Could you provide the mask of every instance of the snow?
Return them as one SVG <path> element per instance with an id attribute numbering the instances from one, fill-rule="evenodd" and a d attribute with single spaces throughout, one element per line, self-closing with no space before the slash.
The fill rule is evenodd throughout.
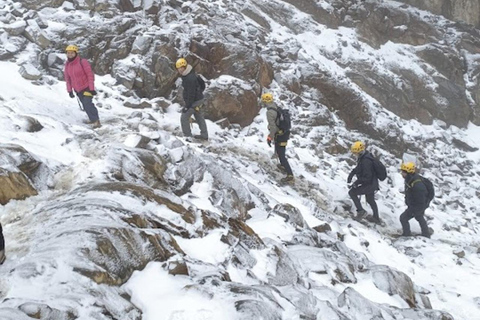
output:
<path id="1" fill-rule="evenodd" d="M 397 170 L 401 160 L 385 152 L 385 157 L 397 163 L 388 170 L 392 181 L 383 183 L 377 198 L 382 218 L 387 224 L 382 227 L 365 226 L 351 220 L 351 214 L 337 203 L 349 202 L 345 180 L 351 168 L 340 157 L 324 153 L 322 160 L 309 145 L 310 138 L 324 133 L 323 128 L 313 128 L 306 138 L 294 137 L 296 144 L 289 145 L 287 154 L 298 179 L 298 185 L 304 188 L 278 186 L 271 172 L 276 163 L 271 157 L 273 151 L 266 148 L 263 137 L 266 130 L 265 109 L 258 116 L 249 128 L 224 130 L 207 120 L 212 146 L 224 150 L 219 156 L 199 146 L 189 145 L 172 149 L 165 145 L 157 148 L 169 153 L 176 163 L 181 161 L 187 148 L 204 159 L 229 162 L 233 168 L 231 176 L 247 185 L 254 185 L 265 197 L 265 203 L 249 211 L 250 218 L 246 222 L 266 244 L 266 248 L 248 250 L 257 263 L 250 269 L 256 278 L 247 275 L 247 271 L 226 263 L 233 249 L 220 240 L 228 231 L 224 229 L 211 230 L 201 237 L 173 237 L 190 261 L 198 261 L 228 272 L 233 282 L 247 285 L 267 283 L 276 272 L 276 261 L 271 255 L 274 245 L 286 250 L 298 230 L 282 217 L 270 213 L 269 209 L 279 203 L 288 203 L 299 209 L 310 228 L 328 222 L 334 231 L 345 236 L 345 245 L 351 250 L 364 254 L 374 264 L 390 266 L 407 274 L 415 284 L 431 292 L 428 296 L 434 308 L 449 312 L 458 320 L 479 320 L 478 291 L 480 284 L 480 267 L 478 227 L 470 225 L 478 221 L 478 174 L 466 183 L 456 176 L 449 177 L 441 168 L 461 167 L 454 163 L 459 159 L 448 143 L 438 141 L 432 148 L 432 155 L 442 160 L 436 168 L 427 168 L 428 175 L 449 186 L 439 186 L 439 197 L 427 214 L 435 232 L 430 240 L 418 239 L 394 240 L 389 236 L 400 231 L 399 216 L 405 208 L 402 195 L 403 181 Z M 12 201 L 0 209 L 0 216 L 7 242 L 7 263 L 0 268 L 2 305 L 12 298 L 40 301 L 58 291 L 61 283 L 70 283 L 72 291 L 76 283 L 84 280 L 71 278 L 71 267 L 60 255 L 51 261 L 41 261 L 34 267 L 44 273 L 32 278 L 9 277 L 9 272 L 23 261 L 35 260 L 35 252 L 30 252 L 37 235 L 42 235 L 42 225 L 31 226 L 27 223 L 42 214 L 40 208 L 51 200 L 81 184 L 105 181 L 105 173 L 113 161 L 105 150 L 136 146 L 140 136 L 108 122 L 125 118 L 134 110 L 124 108 L 113 78 L 109 76 L 96 77 L 97 92 L 105 93 L 98 98 L 106 108 L 98 109 L 105 128 L 94 132 L 81 122 L 86 116 L 68 96 L 63 82 L 39 86 L 21 78 L 18 64 L 1 61 L 0 68 L 5 76 L 0 77 L 1 99 L 0 142 L 20 144 L 55 172 L 49 187 L 42 189 L 39 195 L 23 201 Z M 187 276 L 171 275 L 157 262 L 151 262 L 143 270 L 135 271 L 123 288 L 131 295 L 133 303 L 143 311 L 143 319 L 234 319 L 236 315 L 232 297 L 227 294 L 208 295 L 195 288 L 198 279 Z M 339 54 L 338 60 L 373 63 L 387 75 L 391 66 L 408 69 L 425 78 L 429 77 L 406 45 L 388 42 L 377 50 L 363 43 L 356 49 L 350 45 L 358 41 L 355 30 L 348 28 L 329 29 L 317 23 L 310 29 L 297 34 L 269 19 L 273 29 L 271 40 L 282 42 L 291 41 L 300 46 L 300 59 L 317 63 L 327 72 L 338 77 L 360 91 L 358 87 L 344 78 L 349 67 L 343 67 L 330 55 Z M 402 121 L 383 109 L 376 119 L 375 125 L 381 128 L 395 122 L 405 140 L 452 138 L 457 137 L 480 150 L 480 127 L 470 123 L 466 129 L 451 127 L 445 130 L 438 123 L 423 125 L 414 120 Z M 337 295 L 350 286 L 371 301 L 400 308 L 409 307 L 397 296 L 391 296 L 375 287 L 367 276 L 360 276 L 357 283 L 331 286 L 331 275 L 309 272 L 308 276 L 316 285 L 328 287 Z M 195 227 L 188 224 L 176 213 L 164 206 L 140 203 L 118 194 L 96 192 L 91 195 L 120 204 L 126 210 L 155 215 L 193 232 Z M 206 172 L 201 179 L 196 180 L 188 192 L 180 197 L 171 196 L 176 202 L 225 216 L 221 209 L 209 200 L 215 187 L 212 173 Z M 154 132 L 146 126 L 140 128 L 142 135 L 153 137 L 175 136 L 179 129 L 179 104 L 173 103 L 163 114 L 149 110 L 145 110 L 161 123 L 162 131 Z M 34 116 L 45 128 L 38 132 L 30 133 L 18 130 L 19 116 Z M 228 75 L 223 75 L 211 82 L 211 86 L 227 86 L 234 83 L 243 90 L 253 90 L 249 83 Z M 477 169 L 480 159 L 480 151 L 462 153 Z M 67 27 L 62 22 L 49 20 L 47 35 Z M 339 127 L 331 129 L 338 136 L 351 138 L 352 134 Z M 30 45 L 16 63 L 27 61 L 33 50 Z M 139 56 L 131 56 L 122 60 L 123 65 L 135 65 Z M 326 205 L 321 208 L 311 197 L 317 193 Z M 93 135 L 86 143 L 75 139 L 82 134 Z M 293 77 L 302 67 L 286 70 L 286 76 Z M 273 92 L 278 97 L 282 89 L 277 83 L 272 83 Z M 415 258 L 406 254 L 408 247 L 421 254 Z M 452 252 L 464 249 L 467 255 L 460 259 Z M 305 168 L 309 165 L 318 165 L 318 172 L 312 173 Z M 462 201 L 467 209 L 456 207 L 450 202 Z M 418 222 L 411 220 L 412 231 L 419 232 Z M 162 32 L 168 33 L 176 26 L 172 22 Z M 61 8 L 73 10 L 73 4 L 65 2 Z M 320 0 L 321 7 L 330 10 L 330 5 Z M 40 14 L 47 17 L 52 13 L 45 8 Z M 375 101 L 364 94 L 364 98 L 373 106 Z M 194 2 L 182 2 L 183 7 L 193 6 Z M 296 13 L 296 22 L 307 15 Z M 316 260 L 308 262 L 320 268 L 320 262 Z M 220 135 L 228 136 L 226 142 L 221 142 Z M 70 303 L 66 297 L 58 305 Z M 230 151 L 229 146 L 236 146 L 239 150 Z M 387 1 L 394 7 L 398 3 Z M 75 12 L 85 18 L 86 14 Z"/>

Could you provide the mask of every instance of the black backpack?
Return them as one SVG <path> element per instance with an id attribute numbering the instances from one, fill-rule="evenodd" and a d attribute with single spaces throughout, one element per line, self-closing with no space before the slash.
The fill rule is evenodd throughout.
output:
<path id="1" fill-rule="evenodd" d="M 384 165 L 381 161 L 372 156 L 373 165 L 376 177 L 381 181 L 383 181 L 386 179 L 387 175 L 386 167 Z"/>
<path id="2" fill-rule="evenodd" d="M 433 199 L 435 196 L 435 191 L 433 183 L 428 179 L 422 176 L 420 176 L 421 180 L 424 184 L 426 186 L 427 192 L 427 207 L 429 207 L 430 203 Z"/>
<path id="3" fill-rule="evenodd" d="M 373 167 L 376 178 L 380 180 L 380 181 L 384 181 L 385 180 L 387 176 L 387 172 L 386 168 L 382 162 L 376 158 L 370 153 L 369 152 L 366 156 L 366 158 L 371 160 L 373 164 Z"/>
<path id="4" fill-rule="evenodd" d="M 197 75 L 197 81 L 199 85 L 201 93 L 203 93 L 206 87 L 206 85 L 205 81 L 201 75 Z"/>
<path id="5" fill-rule="evenodd" d="M 285 132 L 289 132 L 291 128 L 291 119 L 290 114 L 288 109 L 277 108 L 277 112 L 278 126 L 281 130 Z"/>

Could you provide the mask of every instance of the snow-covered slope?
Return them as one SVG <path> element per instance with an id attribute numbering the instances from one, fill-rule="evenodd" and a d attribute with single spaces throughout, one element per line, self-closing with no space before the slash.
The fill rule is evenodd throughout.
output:
<path id="1" fill-rule="evenodd" d="M 137 111 L 124 107 L 123 87 L 111 76 L 96 77 L 103 127 L 94 131 L 81 122 L 86 116 L 65 92 L 64 84 L 45 73 L 39 83 L 22 79 L 19 66 L 32 59 L 39 46 L 29 43 L 9 61 L 0 62 L 4 76 L 0 79 L 0 143 L 20 145 L 42 164 L 30 179 L 39 194 L 24 200 L 13 200 L 1 208 L 0 215 L 6 239 L 7 261 L 0 268 L 0 319 L 8 319 L 359 319 L 451 319 L 480 319 L 480 286 L 479 194 L 480 128 L 470 123 L 463 129 L 434 119 L 431 125 L 400 118 L 351 81 L 346 63 L 380 61 L 376 67 L 389 74 L 391 65 L 400 65 L 428 80 L 434 76 L 411 53 L 412 46 L 390 42 L 376 49 L 362 42 L 353 47 L 343 45 L 360 41 L 353 28 L 332 29 L 311 20 L 308 14 L 280 1 L 250 2 L 244 5 L 282 7 L 295 15 L 267 19 L 271 27 L 269 45 L 261 54 L 277 70 L 270 88 L 293 113 L 295 130 L 287 153 L 296 177 L 295 185 L 279 186 L 280 173 L 265 142 L 266 124 L 264 109 L 248 127 L 231 126 L 225 129 L 208 120 L 211 139 L 207 145 L 187 143 L 180 137 L 178 105 L 168 97 L 149 101 L 154 105 L 161 100 L 166 106 Z M 346 150 L 355 139 L 368 140 L 369 146 L 388 166 L 389 176 L 376 196 L 384 225 L 360 224 L 352 219 L 345 180 L 354 162 Z M 425 175 L 434 181 L 439 195 L 426 215 L 434 232 L 432 239 L 414 238 L 397 240 L 394 236 L 402 231 L 397 217 L 403 212 L 403 182 L 398 170 L 402 157 L 417 156 Z M 362 98 L 371 116 L 366 124 L 370 130 L 351 131 L 347 118 L 319 101 L 328 93 L 304 87 L 298 95 L 286 89 L 289 82 L 304 81 L 319 71 L 304 61 L 319 65 L 325 76 L 338 79 L 337 85 L 350 87 Z M 71 3 L 63 2 L 64 11 L 42 10 L 42 17 L 54 17 L 45 32 L 57 35 L 65 20 L 57 20 Z M 290 48 L 298 55 L 298 64 L 271 53 L 275 47 Z M 44 127 L 36 132 L 27 132 L 27 119 L 34 118 Z M 2 159 L 2 168 L 16 170 L 14 154 Z M 238 79 L 222 77 L 212 81 L 211 86 Z M 319 1 L 326 11 L 333 10 L 328 2 Z M 77 10 L 78 17 L 88 21 L 86 13 Z M 416 221 L 411 221 L 413 232 L 419 231 Z M 149 138 L 137 149 L 141 136 Z M 195 3 L 185 2 L 183 8 L 195 7 Z M 428 19 L 445 22 L 424 12 Z M 218 15 L 227 14 L 222 3 Z M 401 4 L 386 2 L 395 8 Z M 130 55 L 123 62 L 136 58 Z M 179 32 L 187 40 L 189 35 Z"/>

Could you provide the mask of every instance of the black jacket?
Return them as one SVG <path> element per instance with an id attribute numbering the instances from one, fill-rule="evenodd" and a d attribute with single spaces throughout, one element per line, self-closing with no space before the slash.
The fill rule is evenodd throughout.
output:
<path id="1" fill-rule="evenodd" d="M 355 174 L 357 178 L 355 185 L 370 186 L 372 191 L 379 190 L 379 183 L 375 173 L 373 161 L 373 157 L 371 153 L 367 151 L 357 159 L 357 165 L 350 173 L 348 178 L 348 182 L 350 182 Z"/>
<path id="2" fill-rule="evenodd" d="M 416 174 L 408 174 L 405 178 L 405 202 L 409 209 L 415 212 L 421 212 L 425 210 L 427 206 L 427 197 L 428 193 L 427 189 L 425 185 L 421 180 L 420 175 Z"/>
<path id="3" fill-rule="evenodd" d="M 185 76 L 182 76 L 182 85 L 184 89 L 183 94 L 184 103 L 186 108 L 191 108 L 195 102 L 203 99 L 204 97 L 202 91 L 201 93 L 200 85 L 198 81 L 197 76 L 193 68 L 192 71 Z"/>

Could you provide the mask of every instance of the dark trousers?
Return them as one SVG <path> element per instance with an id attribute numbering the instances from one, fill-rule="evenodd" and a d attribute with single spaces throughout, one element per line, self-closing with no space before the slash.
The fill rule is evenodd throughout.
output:
<path id="1" fill-rule="evenodd" d="M 419 222 L 422 234 L 422 235 L 429 236 L 429 232 L 428 228 L 427 223 L 424 217 L 424 210 L 422 211 L 414 211 L 410 209 L 406 209 L 400 216 L 400 221 L 402 225 L 403 231 L 403 235 L 411 235 L 411 231 L 409 221 L 413 218 L 414 218 Z"/>
<path id="2" fill-rule="evenodd" d="M 293 175 L 293 173 L 288 161 L 286 157 L 286 145 L 284 146 L 279 145 L 287 142 L 275 142 L 275 151 L 280 161 L 280 164 L 285 168 L 287 175 Z"/>
<path id="3" fill-rule="evenodd" d="M 3 233 L 3 231 L 1 223 L 0 224 L 0 251 L 3 250 L 4 250 L 5 246 L 4 238 Z"/>
<path id="4" fill-rule="evenodd" d="M 190 119 L 192 115 L 195 117 L 195 120 L 199 126 L 201 133 L 202 134 L 200 134 L 203 138 L 208 139 L 208 135 L 207 126 L 201 108 L 200 111 L 196 111 L 194 107 L 190 108 L 181 114 L 181 126 L 184 137 L 188 137 L 192 136 L 190 125 Z"/>
<path id="5" fill-rule="evenodd" d="M 91 122 L 94 122 L 99 120 L 98 110 L 97 109 L 93 103 L 93 97 L 85 96 L 81 93 L 79 93 L 78 96 L 86 113 L 88 117 Z"/>
<path id="6" fill-rule="evenodd" d="M 357 210 L 358 211 L 364 210 L 361 204 L 360 197 L 358 196 L 362 195 L 365 195 L 366 197 L 367 202 L 370 206 L 372 208 L 373 216 L 375 219 L 379 219 L 378 207 L 375 200 L 374 191 L 372 193 L 370 186 L 361 186 L 357 188 L 353 188 L 349 191 L 349 195 L 354 203 Z"/>

